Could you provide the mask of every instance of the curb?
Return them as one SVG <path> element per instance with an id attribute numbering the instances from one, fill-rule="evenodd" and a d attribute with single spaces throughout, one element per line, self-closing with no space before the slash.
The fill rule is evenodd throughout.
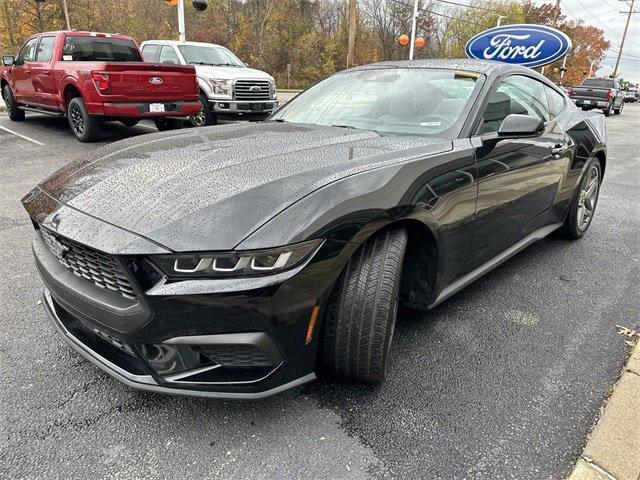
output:
<path id="1" fill-rule="evenodd" d="M 638 340 L 624 369 L 620 378 L 617 382 L 602 414 L 589 438 L 586 446 L 567 480 L 640 480 L 640 340 Z"/>

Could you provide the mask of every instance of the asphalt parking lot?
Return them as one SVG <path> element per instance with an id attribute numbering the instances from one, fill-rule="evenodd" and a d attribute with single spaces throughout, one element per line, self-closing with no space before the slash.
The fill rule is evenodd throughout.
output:
<path id="1" fill-rule="evenodd" d="M 596 216 L 586 237 L 576 243 L 553 237 L 540 241 L 426 315 L 401 312 L 396 332 L 388 381 L 379 388 L 323 381 L 259 402 L 218 401 L 165 396 L 133 391 L 107 376 L 66 346 L 48 322 L 39 302 L 42 287 L 29 252 L 32 227 L 18 200 L 40 180 L 79 155 L 89 155 L 98 145 L 156 130 L 148 123 L 130 129 L 115 123 L 107 128 L 99 144 L 82 144 L 74 140 L 64 121 L 30 114 L 25 123 L 13 123 L 0 113 L 0 344 L 0 479 L 75 478 L 349 479 L 388 478 L 470 479 L 475 478 L 560 479 L 567 475 L 578 456 L 589 429 L 625 361 L 628 351 L 615 325 L 640 328 L 640 214 L 640 104 L 627 104 L 622 115 L 607 118 L 609 158 Z"/>

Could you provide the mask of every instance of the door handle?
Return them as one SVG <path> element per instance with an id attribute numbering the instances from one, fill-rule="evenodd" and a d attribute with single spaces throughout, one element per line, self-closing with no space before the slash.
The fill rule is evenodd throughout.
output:
<path id="1" fill-rule="evenodd" d="M 551 148 L 551 154 L 557 159 L 561 155 L 567 151 L 568 147 L 568 145 L 564 144 L 556 144 L 555 146 Z"/>

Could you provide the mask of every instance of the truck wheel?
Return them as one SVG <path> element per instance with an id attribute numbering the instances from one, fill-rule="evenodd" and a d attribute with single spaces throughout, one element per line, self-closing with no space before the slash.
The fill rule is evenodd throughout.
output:
<path id="1" fill-rule="evenodd" d="M 23 121 L 25 118 L 25 111 L 18 109 L 18 104 L 13 94 L 9 85 L 5 85 L 3 92 L 3 97 L 6 105 L 9 118 L 13 121 Z"/>
<path id="2" fill-rule="evenodd" d="M 364 382 L 378 384 L 384 380 L 389 352 L 395 327 L 401 274 L 408 233 L 403 228 L 380 233 L 362 245 L 350 260 L 334 289 L 329 302 L 323 335 L 323 358 L 325 367 L 335 375 Z"/>
<path id="3" fill-rule="evenodd" d="M 96 139 L 99 133 L 100 127 L 100 121 L 95 117 L 90 115 L 87 110 L 84 102 L 81 97 L 74 97 L 69 103 L 67 111 L 67 116 L 72 132 L 77 139 L 82 142 L 90 142 Z"/>
<path id="4" fill-rule="evenodd" d="M 614 113 L 619 115 L 620 113 L 621 115 L 624 106 L 624 102 L 622 102 L 619 107 L 620 108 L 615 109 L 614 107 Z"/>
<path id="5" fill-rule="evenodd" d="M 612 112 L 612 104 L 609 104 L 608 106 L 603 112 L 605 116 L 606 117 L 610 116 L 610 115 Z"/>
<path id="6" fill-rule="evenodd" d="M 189 117 L 191 124 L 195 127 L 208 126 L 217 124 L 217 116 L 211 109 L 208 99 L 204 94 L 200 94 L 199 98 L 202 108 L 200 112 Z"/>
<path id="7" fill-rule="evenodd" d="M 154 120 L 156 127 L 160 132 L 178 129 L 182 129 L 184 123 L 182 119 L 169 118 L 165 117 L 155 118 Z"/>

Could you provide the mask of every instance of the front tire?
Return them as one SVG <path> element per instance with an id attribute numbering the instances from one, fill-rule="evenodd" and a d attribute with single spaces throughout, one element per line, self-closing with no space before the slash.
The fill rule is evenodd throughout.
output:
<path id="1" fill-rule="evenodd" d="M 200 112 L 189 117 L 191 124 L 195 127 L 200 127 L 204 126 L 215 125 L 218 123 L 217 116 L 211 109 L 208 99 L 204 94 L 200 94 L 199 99 L 202 108 Z"/>
<path id="2" fill-rule="evenodd" d="M 572 201 L 568 214 L 562 229 L 562 233 L 567 237 L 571 239 L 580 239 L 587 231 L 593 218 L 597 204 L 602 176 L 602 168 L 599 160 L 593 159 L 589 165 L 580 183 Z"/>
<path id="3" fill-rule="evenodd" d="M 160 132 L 179 129 L 183 128 L 184 121 L 182 119 L 178 119 L 165 117 L 161 117 L 154 120 L 156 127 Z"/>
<path id="4" fill-rule="evenodd" d="M 25 118 L 25 112 L 22 110 L 20 110 L 17 102 L 14 97 L 11 89 L 9 85 L 5 85 L 3 92 L 3 97 L 6 105 L 9 118 L 13 121 L 23 121 Z"/>
<path id="5" fill-rule="evenodd" d="M 612 112 L 613 106 L 613 104 L 609 104 L 607 108 L 603 110 L 603 112 L 605 116 L 606 117 L 610 116 Z"/>
<path id="6" fill-rule="evenodd" d="M 90 115 L 87 110 L 84 102 L 81 97 L 74 97 L 69 103 L 67 110 L 68 121 L 72 132 L 77 139 L 84 143 L 90 142 L 94 140 L 98 137 L 100 128 L 100 121 L 95 117 Z"/>
<path id="7" fill-rule="evenodd" d="M 378 384 L 384 380 L 396 319 L 402 266 L 407 242 L 407 232 L 403 228 L 381 232 L 361 246 L 351 259 L 333 291 L 329 302 L 323 335 L 323 358 L 325 367 L 336 376 L 369 383 Z"/>

